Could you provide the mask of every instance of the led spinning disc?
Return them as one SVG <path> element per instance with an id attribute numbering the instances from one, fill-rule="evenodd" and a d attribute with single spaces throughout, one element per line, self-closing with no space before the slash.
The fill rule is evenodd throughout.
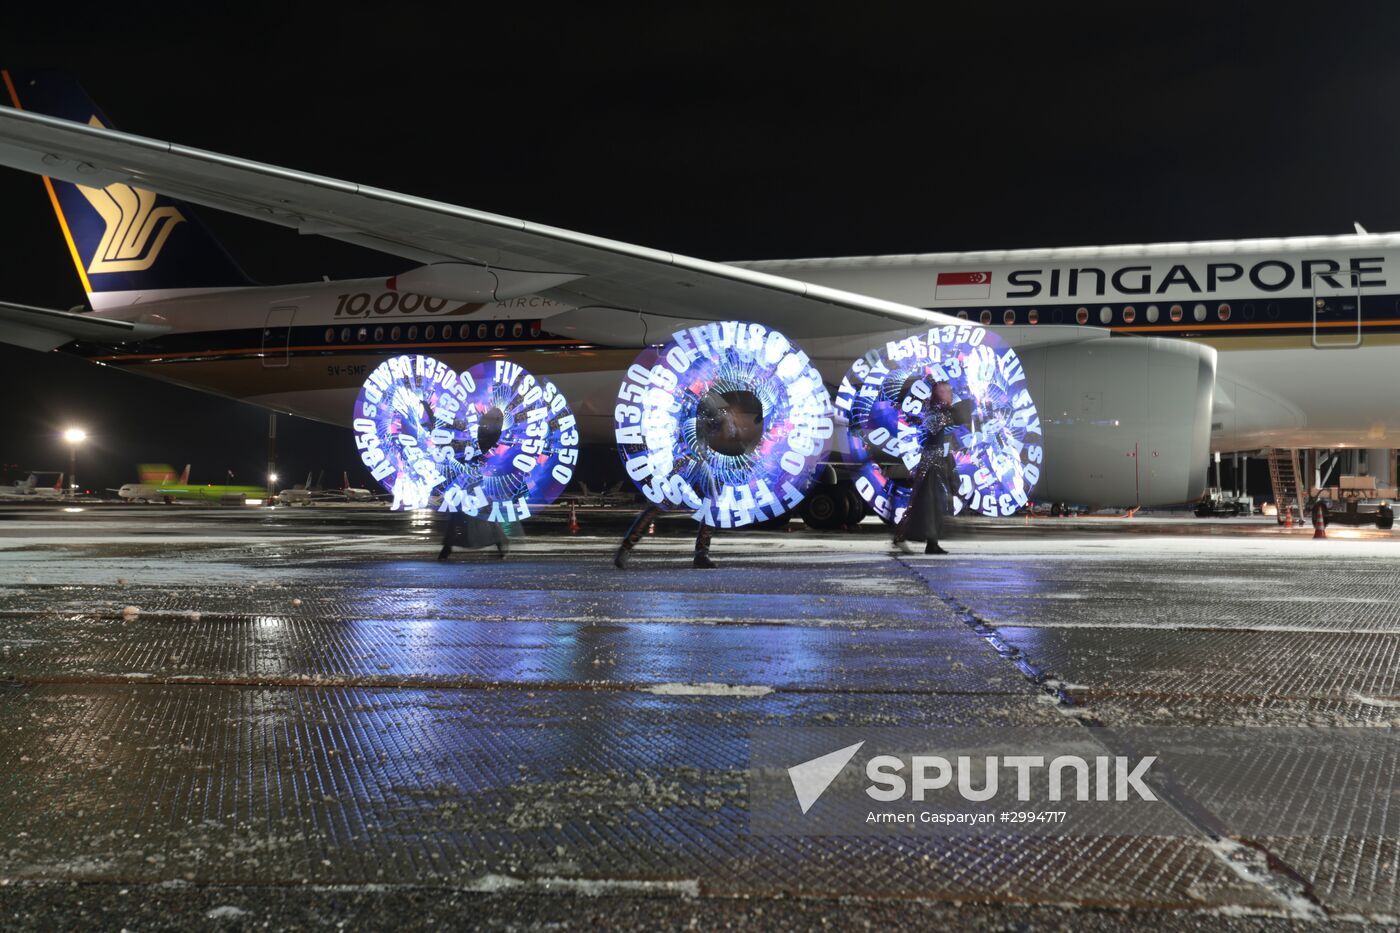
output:
<path id="1" fill-rule="evenodd" d="M 784 515 L 802 501 L 825 457 L 834 428 L 831 397 L 808 357 L 779 332 L 754 323 L 723 321 L 677 331 L 664 345 L 644 350 L 628 370 L 619 390 L 615 414 L 616 439 L 627 473 L 650 501 L 670 510 L 690 510 L 698 521 L 718 527 L 738 527 Z"/>
<path id="2" fill-rule="evenodd" d="M 459 375 L 467 394 L 461 417 L 454 424 L 459 433 L 461 454 L 448 464 L 449 478 L 443 492 L 443 511 L 462 511 L 502 523 L 530 517 L 532 508 L 552 502 L 561 495 L 572 478 L 578 462 L 579 430 L 565 397 L 551 381 L 539 379 L 518 365 L 504 359 L 475 365 Z"/>
<path id="3" fill-rule="evenodd" d="M 429 508 L 435 495 L 441 511 L 458 511 L 499 522 L 518 521 L 530 516 L 532 508 L 555 500 L 572 478 L 578 456 L 579 432 L 567 402 L 552 382 L 538 379 L 516 364 L 504 359 L 478 364 L 459 374 L 432 357 L 406 355 L 385 360 L 366 380 L 356 401 L 354 426 L 363 462 L 392 495 L 394 509 Z"/>
<path id="4" fill-rule="evenodd" d="M 989 516 L 1010 515 L 1026 504 L 1043 468 L 1044 443 L 1040 421 L 1018 356 L 998 335 L 981 326 L 945 325 L 874 349 L 853 363 L 838 392 L 835 404 L 838 417 L 846 422 L 849 458 L 857 465 L 856 488 L 874 511 L 887 521 L 899 521 L 909 501 L 910 483 L 893 481 L 885 465 L 898 460 L 911 475 L 918 467 L 932 419 L 930 413 L 933 386 L 940 381 L 950 384 L 955 410 L 970 412 L 969 423 L 949 425 L 943 450 L 956 467 L 956 482 L 952 484 L 954 514 L 967 510 Z"/>

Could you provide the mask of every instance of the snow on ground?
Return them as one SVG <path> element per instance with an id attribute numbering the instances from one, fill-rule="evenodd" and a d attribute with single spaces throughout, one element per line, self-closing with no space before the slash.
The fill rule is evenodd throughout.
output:
<path id="1" fill-rule="evenodd" d="M 678 696 L 763 696 L 773 692 L 771 687 L 754 685 L 736 685 L 716 683 L 667 683 L 648 687 L 647 692 L 659 695 Z"/>

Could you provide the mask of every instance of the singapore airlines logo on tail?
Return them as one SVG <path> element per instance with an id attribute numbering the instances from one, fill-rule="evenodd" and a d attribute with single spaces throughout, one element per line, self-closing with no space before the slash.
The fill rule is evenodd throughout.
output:
<path id="1" fill-rule="evenodd" d="M 122 183 L 116 183 L 100 189 L 77 185 L 78 189 L 102 218 L 106 228 L 87 270 L 92 274 L 141 271 L 148 269 L 154 264 L 173 228 L 185 219 L 177 207 L 171 206 L 155 207 L 157 194 Z M 94 116 L 89 121 L 89 125 L 101 127 L 101 122 Z"/>

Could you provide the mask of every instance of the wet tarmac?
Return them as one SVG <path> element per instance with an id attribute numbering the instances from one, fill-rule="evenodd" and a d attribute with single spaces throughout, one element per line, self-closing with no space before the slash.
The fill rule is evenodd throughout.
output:
<path id="1" fill-rule="evenodd" d="M 622 573 L 609 560 L 625 516 L 589 515 L 575 537 L 555 515 L 516 540 L 507 560 L 472 551 L 438 563 L 434 524 L 412 516 L 357 509 L 6 508 L 0 508 L 0 918 L 5 928 L 401 928 L 422 925 L 796 928 L 819 924 L 994 929 L 1281 928 L 1303 921 L 1393 924 L 1400 915 L 1400 842 L 1366 835 L 1235 838 L 1204 816 L 1195 832 L 1176 835 L 806 837 L 751 834 L 746 783 L 749 730 L 765 726 L 1018 728 L 1076 736 L 1139 725 L 1362 726 L 1389 730 L 1400 724 L 1400 541 L 1377 531 L 1345 530 L 1324 542 L 1256 520 L 1091 519 L 965 523 L 949 558 L 891 555 L 877 525 L 853 533 L 745 532 L 716 537 L 717 571 L 689 568 L 688 519 L 663 521 Z"/>

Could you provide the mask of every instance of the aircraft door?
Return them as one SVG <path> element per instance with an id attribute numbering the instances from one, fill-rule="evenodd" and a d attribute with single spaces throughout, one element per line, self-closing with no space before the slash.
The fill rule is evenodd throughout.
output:
<path id="1" fill-rule="evenodd" d="M 297 310 L 296 306 L 276 305 L 269 308 L 262 336 L 262 364 L 264 368 L 282 368 L 289 366 L 289 352 L 292 324 Z"/>
<path id="2" fill-rule="evenodd" d="M 1313 274 L 1313 313 L 1312 346 L 1316 348 L 1353 348 L 1362 344 L 1361 325 L 1361 293 L 1359 272 L 1343 271 Z"/>

